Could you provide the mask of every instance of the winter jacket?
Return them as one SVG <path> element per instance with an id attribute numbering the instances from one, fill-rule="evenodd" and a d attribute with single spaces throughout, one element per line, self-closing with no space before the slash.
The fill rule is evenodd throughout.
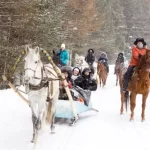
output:
<path id="1" fill-rule="evenodd" d="M 145 55 L 146 53 L 146 49 L 145 48 L 141 49 L 141 50 L 134 46 L 132 49 L 132 55 L 131 60 L 129 65 L 132 66 L 137 66 L 137 65 L 139 61 L 139 57 Z"/>
<path id="2" fill-rule="evenodd" d="M 84 69 L 81 76 L 80 76 L 76 79 L 74 81 L 75 85 L 79 86 L 80 87 L 85 90 L 95 91 L 97 88 L 96 80 L 92 78 L 91 80 L 90 75 L 89 76 L 85 76 L 84 73 L 86 70 Z"/>
<path id="3" fill-rule="evenodd" d="M 93 53 L 88 53 L 85 58 L 85 60 L 88 64 L 89 63 L 93 64 L 95 60 L 95 57 Z"/>
<path id="4" fill-rule="evenodd" d="M 103 54 L 102 52 L 98 60 L 98 61 L 105 60 L 107 63 L 108 60 L 107 55 L 104 51 Z"/>
<path id="5" fill-rule="evenodd" d="M 116 61 L 116 64 L 120 63 L 124 63 L 125 59 L 123 55 L 122 57 L 118 57 Z"/>
<path id="6" fill-rule="evenodd" d="M 69 61 L 69 53 L 67 49 L 66 51 L 66 49 L 62 51 L 61 48 L 59 51 L 58 49 L 57 56 L 58 54 L 60 59 L 60 63 L 63 67 L 63 65 L 67 65 Z"/>

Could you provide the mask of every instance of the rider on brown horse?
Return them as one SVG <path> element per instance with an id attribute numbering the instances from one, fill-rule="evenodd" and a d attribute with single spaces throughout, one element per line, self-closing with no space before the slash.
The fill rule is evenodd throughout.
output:
<path id="1" fill-rule="evenodd" d="M 124 64 L 125 59 L 124 58 L 124 53 L 122 52 L 121 51 L 118 55 L 115 65 L 114 75 L 115 74 L 116 74 L 118 70 L 117 69 L 118 64 Z"/>
<path id="2" fill-rule="evenodd" d="M 92 77 L 94 73 L 94 69 L 93 64 L 95 60 L 94 50 L 93 49 L 89 49 L 87 55 L 85 56 L 85 60 L 88 64 L 91 71 L 91 75 Z"/>
<path id="3" fill-rule="evenodd" d="M 109 73 L 109 68 L 107 54 L 104 52 L 102 52 L 98 60 L 99 61 L 103 61 L 103 63 L 107 70 L 107 73 Z"/>
<path id="4" fill-rule="evenodd" d="M 143 38 L 137 38 L 135 42 L 134 41 L 134 45 L 132 49 L 132 55 L 130 63 L 126 73 L 125 73 L 123 81 L 123 87 L 122 91 L 125 92 L 126 92 L 127 87 L 133 73 L 135 68 L 137 65 L 139 61 L 139 60 L 141 57 L 142 56 L 146 54 L 146 43 Z"/>

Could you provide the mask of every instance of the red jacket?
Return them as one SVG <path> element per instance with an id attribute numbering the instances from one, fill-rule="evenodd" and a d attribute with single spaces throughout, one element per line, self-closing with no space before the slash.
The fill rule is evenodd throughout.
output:
<path id="1" fill-rule="evenodd" d="M 145 48 L 141 49 L 141 50 L 136 47 L 133 47 L 132 50 L 132 55 L 131 60 L 129 65 L 132 66 L 137 66 L 137 65 L 139 61 L 139 55 L 143 55 L 142 56 L 146 54 L 146 49 Z"/>

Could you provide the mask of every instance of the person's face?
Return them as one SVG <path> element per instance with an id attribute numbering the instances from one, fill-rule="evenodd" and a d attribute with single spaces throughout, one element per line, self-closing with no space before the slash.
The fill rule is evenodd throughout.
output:
<path id="1" fill-rule="evenodd" d="M 74 70 L 73 74 L 76 76 L 78 75 L 79 71 L 80 70 Z"/>
<path id="2" fill-rule="evenodd" d="M 64 74 L 66 79 L 68 77 L 68 73 L 66 72 Z"/>
<path id="3" fill-rule="evenodd" d="M 86 70 L 84 73 L 85 76 L 88 76 L 89 74 L 88 70 L 87 72 Z"/>
<path id="4" fill-rule="evenodd" d="M 143 48 L 143 43 L 142 42 L 138 42 L 137 45 L 138 48 L 141 49 Z"/>
<path id="5" fill-rule="evenodd" d="M 60 48 L 63 50 L 66 48 L 62 47 Z"/>
<path id="6" fill-rule="evenodd" d="M 103 57 L 106 55 L 102 54 L 102 58 Z"/>

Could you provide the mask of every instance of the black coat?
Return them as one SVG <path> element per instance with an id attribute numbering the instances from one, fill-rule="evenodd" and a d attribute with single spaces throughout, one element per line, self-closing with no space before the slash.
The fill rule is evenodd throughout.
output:
<path id="1" fill-rule="evenodd" d="M 88 53 L 85 58 L 85 61 L 88 63 L 92 63 L 92 65 L 95 60 L 95 55 L 92 53 Z"/>
<path id="2" fill-rule="evenodd" d="M 86 77 L 83 75 L 81 76 L 80 76 L 76 79 L 74 80 L 74 84 L 82 88 L 83 89 L 93 91 L 95 91 L 97 88 L 96 80 L 94 79 L 90 79 L 90 76 Z"/>
<path id="3" fill-rule="evenodd" d="M 120 63 L 124 63 L 124 57 L 118 57 L 116 61 L 116 64 Z"/>

